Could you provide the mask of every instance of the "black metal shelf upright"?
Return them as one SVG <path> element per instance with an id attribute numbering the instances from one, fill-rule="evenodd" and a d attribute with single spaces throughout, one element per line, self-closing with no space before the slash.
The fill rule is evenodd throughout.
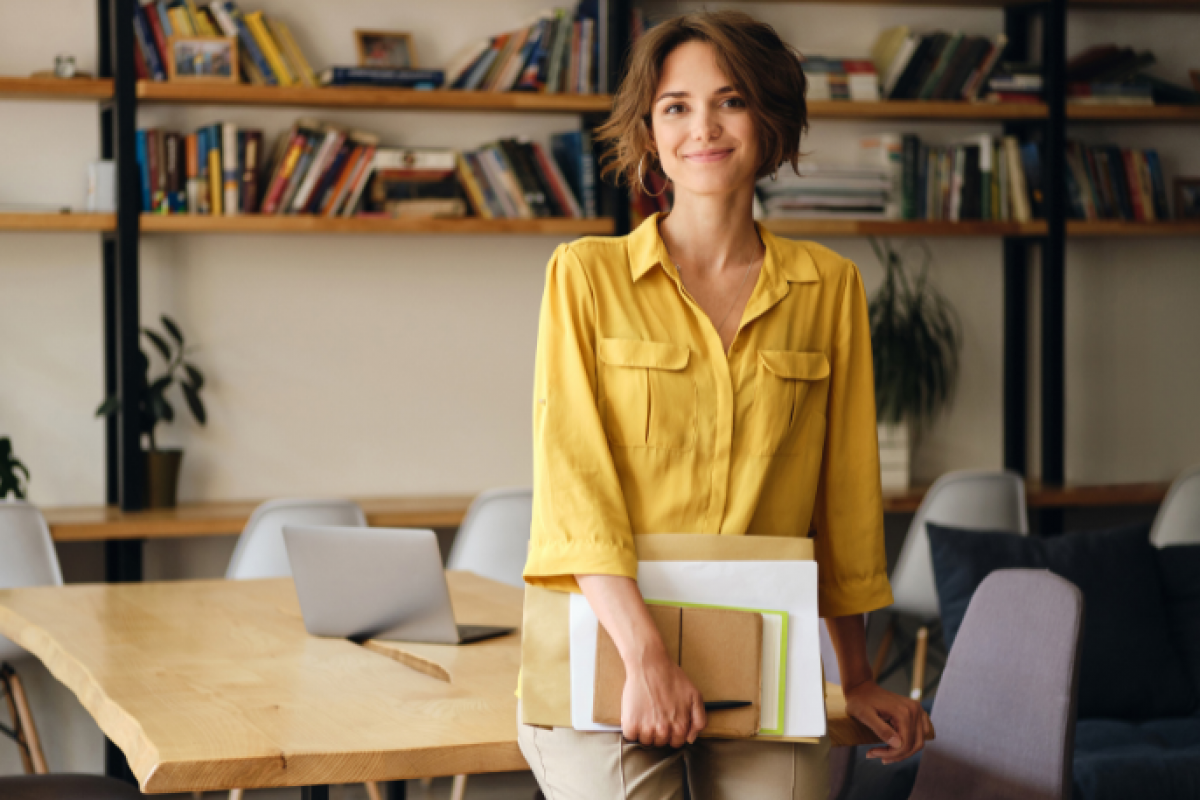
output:
<path id="1" fill-rule="evenodd" d="M 1036 134 L 1041 143 L 1043 211 L 1047 225 L 1045 236 L 1033 240 L 1005 236 L 1003 243 L 1004 278 L 1003 393 L 1003 447 L 1005 467 L 1026 476 L 1028 472 L 1029 399 L 1028 392 L 1030 299 L 1029 294 L 1030 259 L 1033 246 L 1040 246 L 1040 397 L 1033 401 L 1040 413 L 1040 479 L 1046 485 L 1062 485 L 1065 479 L 1065 318 L 1065 258 L 1066 226 L 1065 141 L 1066 107 L 1065 92 L 1066 0 L 1047 0 L 1038 3 L 1005 6 L 1005 30 L 1008 41 L 1007 55 L 1013 60 L 1031 60 L 1031 28 L 1040 16 L 1044 100 L 1049 112 L 1044 120 L 1004 123 L 1004 134 L 1018 136 Z M 1061 511 L 1050 511 L 1042 519 L 1042 530 L 1057 530 Z"/>

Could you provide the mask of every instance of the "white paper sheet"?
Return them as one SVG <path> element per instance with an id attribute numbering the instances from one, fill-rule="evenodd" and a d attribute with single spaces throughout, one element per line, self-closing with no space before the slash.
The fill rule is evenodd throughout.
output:
<path id="1" fill-rule="evenodd" d="M 816 737 L 825 734 L 825 716 L 817 610 L 817 566 L 813 561 L 669 562 L 640 562 L 638 584 L 645 599 L 762 609 L 778 609 L 788 612 L 788 625 L 783 736 Z M 620 728 L 592 723 L 596 637 L 599 623 L 583 595 L 572 595 L 570 609 L 572 726 L 577 730 L 614 731 Z"/>

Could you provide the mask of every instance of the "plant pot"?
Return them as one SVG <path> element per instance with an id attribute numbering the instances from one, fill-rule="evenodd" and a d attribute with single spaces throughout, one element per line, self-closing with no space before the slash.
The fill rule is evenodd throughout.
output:
<path id="1" fill-rule="evenodd" d="M 906 490 L 910 488 L 911 447 L 907 422 L 897 424 L 885 423 L 877 423 L 880 456 L 881 484 L 884 490 Z"/>
<path id="2" fill-rule="evenodd" d="M 183 453 L 181 449 L 146 450 L 145 495 L 148 508 L 174 508 L 176 504 L 178 479 Z"/>

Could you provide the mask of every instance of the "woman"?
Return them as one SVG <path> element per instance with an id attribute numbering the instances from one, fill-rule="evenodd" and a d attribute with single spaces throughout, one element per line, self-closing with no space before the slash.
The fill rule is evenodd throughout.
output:
<path id="1" fill-rule="evenodd" d="M 823 798 L 827 795 L 827 742 L 815 745 L 700 739 L 706 720 L 700 693 L 666 654 L 637 587 L 633 534 L 685 532 L 731 535 L 813 536 L 819 574 L 819 602 L 838 656 L 849 713 L 874 730 L 885 743 L 868 754 L 890 764 L 921 749 L 930 722 L 917 703 L 881 689 L 872 678 L 866 654 L 863 614 L 892 603 L 885 567 L 872 367 L 865 295 L 856 265 L 817 244 L 776 239 L 751 218 L 755 181 L 788 164 L 796 169 L 800 138 L 806 127 L 805 81 L 797 54 L 768 27 L 737 11 L 687 15 L 654 27 L 636 44 L 610 119 L 597 134 L 613 146 L 605 170 L 645 186 L 645 172 L 659 169 L 675 188 L 671 213 L 653 216 L 626 238 L 587 238 L 558 248 L 549 264 L 539 330 L 535 386 L 535 512 L 525 580 L 544 589 L 581 590 L 616 644 L 626 668 L 621 735 L 520 725 L 519 743 L 548 799 L 682 797 L 683 759 L 694 798 Z"/>

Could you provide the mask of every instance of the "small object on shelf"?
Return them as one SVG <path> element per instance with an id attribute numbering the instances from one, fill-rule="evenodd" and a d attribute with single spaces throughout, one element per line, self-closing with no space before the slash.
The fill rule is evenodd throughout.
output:
<path id="1" fill-rule="evenodd" d="M 87 185 L 86 208 L 87 212 L 99 212 L 110 213 L 116 211 L 116 179 L 115 162 L 111 160 L 101 160 L 89 163 L 87 174 Z"/>
<path id="2" fill-rule="evenodd" d="M 1174 180 L 1175 203 L 1175 219 L 1200 219 L 1200 177 L 1179 177 Z"/>
<path id="3" fill-rule="evenodd" d="M 416 69 L 418 64 L 415 48 L 412 42 L 412 34 L 408 32 L 395 32 L 372 30 L 354 30 L 358 56 L 358 66 L 363 67 L 376 67 Z"/>
<path id="4" fill-rule="evenodd" d="M 237 39 L 225 37 L 171 37 L 168 41 L 167 70 L 168 81 L 177 81 L 234 84 L 239 82 Z"/>
<path id="5" fill-rule="evenodd" d="M 55 57 L 54 73 L 57 78 L 68 79 L 75 77 L 76 73 L 76 64 L 74 56 L 69 54 L 60 54 Z"/>

